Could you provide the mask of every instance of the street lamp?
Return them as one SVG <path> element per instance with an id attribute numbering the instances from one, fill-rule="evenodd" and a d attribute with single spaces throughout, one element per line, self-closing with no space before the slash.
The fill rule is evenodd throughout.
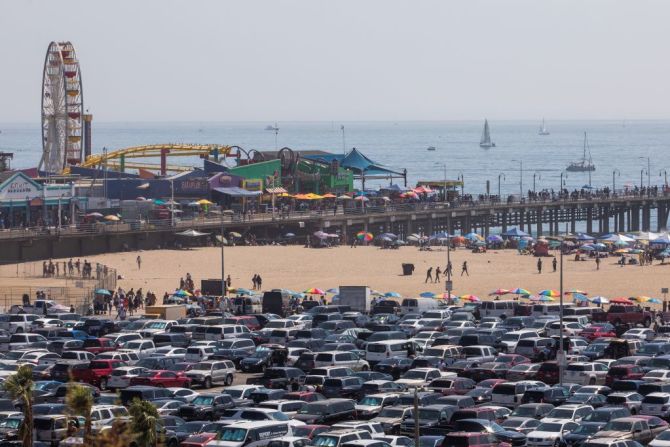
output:
<path id="1" fill-rule="evenodd" d="M 615 168 L 612 173 L 612 194 L 615 194 L 616 189 L 615 184 L 616 186 L 615 180 L 616 176 L 619 176 L 620 178 L 620 172 L 619 170 Z"/>
<path id="2" fill-rule="evenodd" d="M 646 171 L 643 169 L 641 169 L 640 174 L 640 188 L 642 191 L 643 187 L 643 176 Z"/>
<path id="3" fill-rule="evenodd" d="M 459 171 L 459 174 L 458 179 L 461 183 L 461 196 L 465 195 L 464 194 L 464 176 L 462 171 Z"/>
<path id="4" fill-rule="evenodd" d="M 560 174 L 560 181 L 559 194 L 562 193 L 563 189 L 563 188 L 565 185 L 564 177 L 565 178 L 567 179 L 567 173 L 566 173 L 562 171 Z"/>
<path id="5" fill-rule="evenodd" d="M 442 167 L 444 171 L 443 182 L 444 201 L 446 202 L 447 200 L 447 165 L 443 163 L 436 163 L 435 165 L 439 167 Z"/>
<path id="6" fill-rule="evenodd" d="M 638 157 L 638 158 L 643 160 L 646 159 L 647 161 L 647 167 L 648 185 L 648 194 L 650 194 L 650 190 L 649 192 L 650 186 L 650 180 L 651 176 L 650 172 L 650 157 Z"/>
<path id="7" fill-rule="evenodd" d="M 665 187 L 669 186 L 668 185 L 667 174 L 667 170 L 663 170 L 659 172 L 659 177 L 663 174 L 665 178 L 664 183 Z"/>
<path id="8" fill-rule="evenodd" d="M 539 174 L 536 170 L 533 175 L 533 193 L 537 192 L 536 191 L 536 177 L 541 180 L 541 174 Z"/>
<path id="9" fill-rule="evenodd" d="M 519 184 L 520 192 L 519 201 L 521 202 L 523 198 L 523 163 L 522 159 L 516 160 L 514 159 L 510 161 L 518 161 L 520 164 L 520 173 Z"/>
<path id="10" fill-rule="evenodd" d="M 505 175 L 505 174 L 501 172 L 498 176 L 498 197 L 500 201 L 502 201 L 501 194 L 501 176 L 502 178 L 502 179 L 506 180 Z"/>

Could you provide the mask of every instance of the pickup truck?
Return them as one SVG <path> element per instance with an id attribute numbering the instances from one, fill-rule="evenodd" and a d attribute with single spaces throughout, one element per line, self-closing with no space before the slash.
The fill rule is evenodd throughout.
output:
<path id="1" fill-rule="evenodd" d="M 74 368 L 71 370 L 72 380 L 77 381 L 84 382 L 98 387 L 102 390 L 106 390 L 109 376 L 111 376 L 113 369 L 122 366 L 128 366 L 126 363 L 120 360 L 115 360 L 102 359 L 98 360 L 92 360 L 88 366 L 88 368 Z"/>
<path id="2" fill-rule="evenodd" d="M 36 300 L 34 304 L 20 305 L 14 305 L 10 307 L 9 314 L 29 314 L 46 315 L 49 313 L 56 313 L 61 312 L 65 313 L 70 311 L 70 307 L 59 304 L 52 300 Z M 46 306 L 46 312 L 44 311 Z"/>
<path id="3" fill-rule="evenodd" d="M 639 419 L 634 417 L 625 417 L 611 420 L 599 431 L 594 434 L 594 438 L 615 438 L 618 440 L 633 440 L 646 445 L 655 437 L 646 420 Z"/>
<path id="4" fill-rule="evenodd" d="M 301 370 L 297 368 L 287 367 L 272 367 L 270 368 L 266 368 L 263 375 L 259 377 L 248 378 L 246 383 L 250 385 L 261 385 L 272 389 L 281 388 L 288 389 L 291 384 L 300 384 L 305 379 L 305 373 Z"/>
<path id="5" fill-rule="evenodd" d="M 135 352 L 140 359 L 148 358 L 154 355 L 156 351 L 156 346 L 152 340 L 132 340 L 124 343 L 124 348 L 119 351 L 124 352 Z"/>
<path id="6" fill-rule="evenodd" d="M 84 341 L 83 349 L 87 351 L 92 353 L 97 354 L 104 352 L 113 351 L 117 349 L 117 347 L 111 339 L 103 338 L 89 338 Z"/>
<path id="7" fill-rule="evenodd" d="M 595 312 L 591 315 L 594 323 L 601 322 L 608 322 L 616 325 L 627 324 L 634 326 L 638 324 L 642 324 L 646 327 L 650 326 L 653 319 L 652 313 L 644 310 L 639 306 L 635 305 L 614 305 L 614 304 L 609 307 L 608 311 Z"/>

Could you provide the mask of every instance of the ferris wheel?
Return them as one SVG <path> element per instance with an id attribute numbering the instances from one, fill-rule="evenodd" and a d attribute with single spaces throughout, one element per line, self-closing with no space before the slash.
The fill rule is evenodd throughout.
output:
<path id="1" fill-rule="evenodd" d="M 43 72 L 42 99 L 42 133 L 43 153 L 38 169 L 51 173 L 60 173 L 65 167 L 81 163 L 82 157 L 83 92 L 80 68 L 73 45 L 69 42 L 51 42 L 46 54 Z"/>

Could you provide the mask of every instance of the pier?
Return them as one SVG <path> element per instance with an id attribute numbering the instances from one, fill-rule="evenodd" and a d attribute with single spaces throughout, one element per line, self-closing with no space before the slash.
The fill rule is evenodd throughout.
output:
<path id="1" fill-rule="evenodd" d="M 103 253 L 144 249 L 174 248 L 178 239 L 175 233 L 189 229 L 215 234 L 227 234 L 232 231 L 242 234 L 253 233 L 260 242 L 275 240 L 289 232 L 296 234 L 301 240 L 319 230 L 340 235 L 341 243 L 348 243 L 358 231 L 369 231 L 375 234 L 386 232 L 396 233 L 402 240 L 412 233 L 430 235 L 441 230 L 450 234 L 474 232 L 487 236 L 494 229 L 502 231 L 515 227 L 539 237 L 576 231 L 577 223 L 583 222 L 587 233 L 602 234 L 612 232 L 657 231 L 665 230 L 670 211 L 670 191 L 660 189 L 648 195 L 626 194 L 545 200 L 502 202 L 487 198 L 475 201 L 423 202 L 351 209 L 340 207 L 326 211 L 310 211 L 285 214 L 223 215 L 185 220 L 131 221 L 33 229 L 16 229 L 0 232 L 0 263 L 13 263 L 53 258 L 82 257 Z"/>

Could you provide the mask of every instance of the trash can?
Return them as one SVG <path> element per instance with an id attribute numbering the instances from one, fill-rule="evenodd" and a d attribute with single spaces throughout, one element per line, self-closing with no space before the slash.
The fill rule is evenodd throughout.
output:
<path id="1" fill-rule="evenodd" d="M 412 275 L 415 267 L 414 268 L 414 264 L 407 263 L 403 263 L 402 266 L 403 274 L 404 276 L 408 276 Z"/>

